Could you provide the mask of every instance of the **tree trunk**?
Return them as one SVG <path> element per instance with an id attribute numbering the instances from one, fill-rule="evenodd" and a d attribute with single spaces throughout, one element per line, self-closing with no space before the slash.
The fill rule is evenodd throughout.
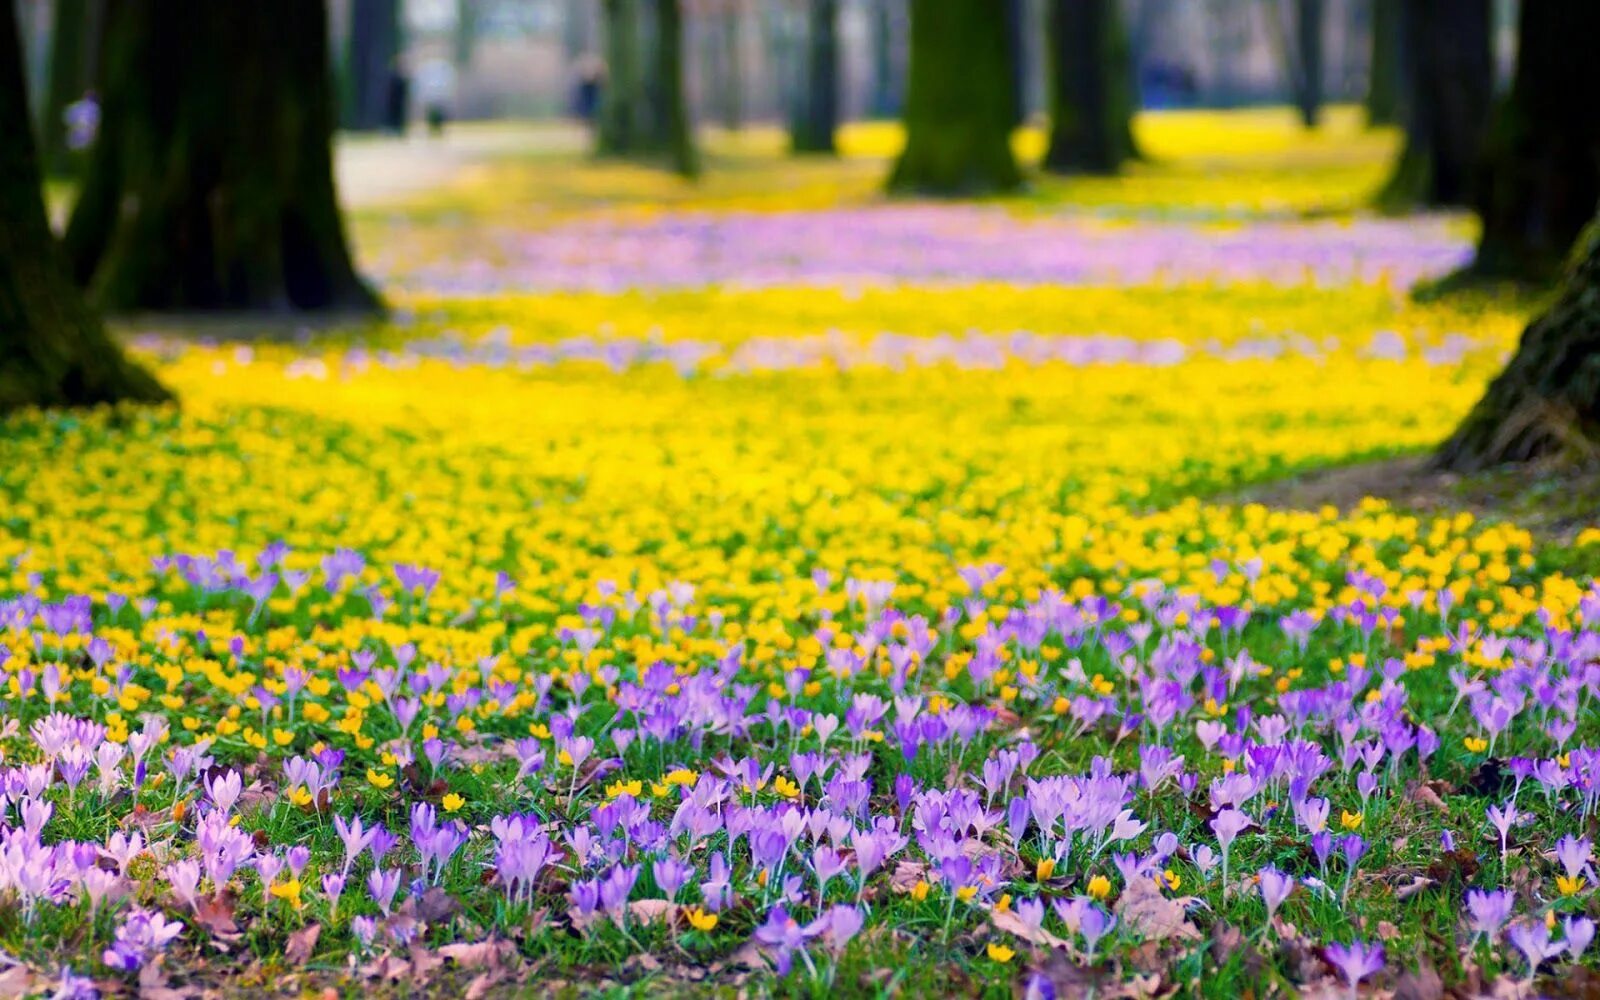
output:
<path id="1" fill-rule="evenodd" d="M 478 25 L 477 0 L 456 0 L 456 21 L 452 39 L 452 61 L 458 73 L 467 71 L 471 65 L 477 41 Z"/>
<path id="2" fill-rule="evenodd" d="M 609 156 L 628 156 L 644 151 L 644 119 L 648 111 L 643 82 L 645 78 L 640 65 L 642 49 L 639 33 L 638 0 L 604 0 L 603 13 L 606 52 L 607 75 L 602 96 L 599 127 L 597 133 L 598 153 Z"/>
<path id="3" fill-rule="evenodd" d="M 1600 222 L 1598 218 L 1579 236 L 1565 281 L 1553 306 L 1525 329 L 1517 352 L 1465 420 L 1435 456 L 1436 467 L 1468 474 L 1506 463 L 1526 461 L 1568 452 L 1592 459 L 1600 449 Z"/>
<path id="4" fill-rule="evenodd" d="M 724 127 L 732 131 L 743 126 L 743 95 L 744 79 L 741 40 L 741 15 L 739 1 L 731 0 L 720 21 L 719 39 L 722 49 L 723 87 L 718 102 L 720 114 Z"/>
<path id="5" fill-rule="evenodd" d="M 1027 105 L 1029 65 L 1028 35 L 1032 26 L 1028 23 L 1027 0 L 1001 0 L 1004 4 L 1010 69 L 1012 78 L 1012 98 L 1011 127 L 1016 128 L 1026 123 L 1028 112 Z"/>
<path id="6" fill-rule="evenodd" d="M 658 96 L 657 109 L 664 150 L 674 171 L 685 176 L 696 176 L 699 171 L 699 159 L 694 139 L 684 86 L 683 32 L 681 0 L 655 0 L 655 48 L 654 85 Z"/>
<path id="7" fill-rule="evenodd" d="M 835 134 L 838 123 L 839 96 L 837 23 L 838 17 L 838 0 L 809 0 L 806 51 L 806 81 L 800 91 L 792 122 L 792 148 L 797 153 L 836 153 Z"/>
<path id="8" fill-rule="evenodd" d="M 892 192 L 961 195 L 1014 190 L 1022 179 L 1009 142 L 1014 99 L 1004 7 L 989 0 L 911 0 L 910 62 L 905 110 L 906 144 L 888 183 Z"/>
<path id="9" fill-rule="evenodd" d="M 333 99 L 327 57 L 327 20 L 324 0 L 281 0 L 268 4 L 220 4 L 210 0 L 119 0 L 106 35 L 103 124 L 65 240 L 76 273 L 103 307 L 114 310 L 372 310 L 379 303 L 354 272 L 335 195 L 331 149 Z"/>
<path id="10" fill-rule="evenodd" d="M 122 401 L 163 401 L 171 396 L 148 372 L 128 360 L 72 283 L 47 221 L 41 193 L 42 182 L 28 112 L 15 5 L 0 2 L 0 134 L 10 137 L 0 145 L 0 413 L 26 406 L 86 405 Z"/>
<path id="11" fill-rule="evenodd" d="M 68 106 L 82 99 L 93 88 L 95 47 L 100 12 L 98 0 L 55 0 L 48 72 L 48 87 L 40 121 L 41 151 L 45 171 L 58 175 L 70 173 L 80 152 L 72 148 L 66 118 Z"/>
<path id="12" fill-rule="evenodd" d="M 401 49 L 400 0 L 352 0 L 350 28 L 345 63 L 345 111 L 343 123 L 346 128 L 358 131 L 382 130 L 388 123 L 392 83 L 399 70 L 398 60 Z"/>
<path id="13" fill-rule="evenodd" d="M 1369 126 L 1397 124 L 1400 120 L 1401 108 L 1402 49 L 1400 21 L 1402 0 L 1371 0 L 1369 23 L 1371 47 L 1368 86 L 1365 102 L 1366 117 Z"/>
<path id="14" fill-rule="evenodd" d="M 1480 275 L 1542 281 L 1557 273 L 1568 247 L 1593 213 L 1600 196 L 1600 71 L 1591 42 L 1600 36 L 1600 4 L 1590 0 L 1525 0 L 1520 9 L 1518 61 L 1511 91 L 1493 115 L 1486 144 L 1483 181 L 1479 189 L 1483 231 L 1473 271 Z"/>
<path id="15" fill-rule="evenodd" d="M 895 71 L 895 19 L 892 7 L 893 0 L 871 0 L 871 111 L 874 117 L 886 118 L 896 115 L 899 110 L 897 87 L 899 78 Z"/>
<path id="16" fill-rule="evenodd" d="M 1378 199 L 1388 209 L 1469 205 L 1491 106 L 1493 81 L 1490 0 L 1402 0 L 1400 34 L 1406 54 L 1407 83 L 1404 107 L 1406 142 L 1394 173 Z"/>
<path id="17" fill-rule="evenodd" d="M 1302 122 L 1306 128 L 1314 128 L 1319 121 L 1324 89 L 1323 0 L 1295 0 L 1295 44 L 1297 72 L 1295 76 L 1295 100 Z"/>
<path id="18" fill-rule="evenodd" d="M 1128 43 L 1122 24 L 1117 0 L 1051 0 L 1048 34 L 1051 48 L 1051 134 L 1044 164 L 1047 170 L 1068 173 L 1115 173 L 1124 161 L 1136 156 L 1131 131 L 1133 100 Z"/>

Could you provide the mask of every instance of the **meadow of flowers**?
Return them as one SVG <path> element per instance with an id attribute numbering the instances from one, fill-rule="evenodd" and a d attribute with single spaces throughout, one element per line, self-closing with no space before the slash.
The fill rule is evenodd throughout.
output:
<path id="1" fill-rule="evenodd" d="M 1466 252 L 1457 221 L 1143 221 L 1122 230 L 1058 210 L 851 204 L 781 221 L 751 212 L 557 219 L 508 256 L 487 236 L 478 282 L 402 264 L 462 224 L 390 211 L 362 222 L 367 256 L 404 291 L 392 323 L 289 337 L 222 339 L 139 325 L 134 346 L 182 396 L 182 408 L 20 414 L 0 436 L 0 993 L 180 995 L 218 987 L 490 994 L 592 990 L 1095 995 L 1544 993 L 1593 988 L 1600 667 L 1599 530 L 1557 547 L 1507 523 L 1388 507 L 1286 511 L 1230 500 L 1246 485 L 1308 468 L 1424 448 L 1449 431 L 1514 341 L 1522 316 L 1497 302 L 1410 304 L 1400 285 Z"/>

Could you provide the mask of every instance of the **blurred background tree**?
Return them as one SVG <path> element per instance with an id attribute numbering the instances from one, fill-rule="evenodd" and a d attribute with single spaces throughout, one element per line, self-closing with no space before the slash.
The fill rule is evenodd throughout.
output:
<path id="1" fill-rule="evenodd" d="M 269 5 L 212 3 L 208 0 L 125 0 L 113 5 L 105 36 L 103 121 L 64 240 L 74 273 L 101 306 L 111 310 L 372 310 L 378 300 L 354 273 L 335 194 L 331 158 L 333 95 L 327 40 L 327 12 L 322 0 L 282 0 Z"/>
<path id="2" fill-rule="evenodd" d="M 1009 142 L 1015 116 L 1015 82 L 1011 62 L 1013 48 L 1007 28 L 1005 5 L 989 0 L 911 0 L 910 63 L 904 117 L 906 140 L 889 181 L 890 190 L 903 193 L 972 195 L 1015 190 L 1023 180 Z"/>
<path id="3" fill-rule="evenodd" d="M 70 278 L 62 255 L 48 224 L 42 194 L 42 180 L 26 103 L 21 47 L 14 5 L 0 4 L 0 134 L 8 137 L 0 146 L 0 412 L 27 406 L 82 405 L 123 401 L 161 401 L 169 398 L 167 391 L 143 369 L 128 360 Z"/>

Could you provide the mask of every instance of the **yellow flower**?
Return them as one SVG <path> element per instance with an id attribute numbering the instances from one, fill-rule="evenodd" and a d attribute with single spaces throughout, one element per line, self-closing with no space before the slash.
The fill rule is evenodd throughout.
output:
<path id="1" fill-rule="evenodd" d="M 1181 886 L 1181 877 L 1169 868 L 1162 873 L 1161 880 L 1169 891 L 1175 891 Z"/>
<path id="2" fill-rule="evenodd" d="M 312 803 L 313 797 L 304 786 L 296 785 L 289 790 L 287 794 L 289 799 L 294 805 L 302 807 Z"/>
<path id="3" fill-rule="evenodd" d="M 1054 858 L 1044 858 L 1037 862 L 1036 867 L 1036 880 L 1042 882 L 1049 880 L 1053 876 L 1056 866 L 1056 862 Z"/>
<path id="4" fill-rule="evenodd" d="M 1480 753 L 1486 750 L 1488 746 L 1488 742 L 1485 738 L 1468 736 L 1463 739 L 1463 743 L 1466 749 L 1473 753 Z"/>
<path id="5" fill-rule="evenodd" d="M 1002 963 L 1007 963 L 1011 961 L 1015 953 L 1013 949 L 1003 944 L 991 942 L 987 946 L 987 954 L 990 959 Z"/>
<path id="6" fill-rule="evenodd" d="M 394 778 L 390 775 L 379 772 L 372 768 L 368 768 L 367 773 L 367 780 L 374 787 L 380 789 L 387 789 L 394 784 Z"/>
<path id="7" fill-rule="evenodd" d="M 963 886 L 957 889 L 956 894 L 957 898 L 963 902 L 969 902 L 976 896 L 977 890 L 977 886 Z"/>
<path id="8" fill-rule="evenodd" d="M 301 905 L 301 885 L 298 879 L 290 879 L 270 886 L 269 892 L 273 897 L 285 900 L 298 909 Z"/>
<path id="9" fill-rule="evenodd" d="M 1109 896 L 1112 887 L 1108 878 L 1102 875 L 1095 875 L 1089 882 L 1087 888 L 1088 894 L 1098 900 L 1104 900 Z"/>
<path id="10" fill-rule="evenodd" d="M 800 789 L 794 782 L 782 775 L 778 775 L 773 781 L 772 786 L 774 791 L 780 796 L 791 799 L 798 798 L 800 794 Z"/>
<path id="11" fill-rule="evenodd" d="M 1558 889 L 1562 895 L 1567 896 L 1575 895 L 1582 891 L 1586 880 L 1581 876 L 1573 876 L 1559 875 L 1556 879 Z"/>
<path id="12" fill-rule="evenodd" d="M 697 907 L 687 911 L 687 919 L 694 929 L 704 932 L 709 932 L 717 926 L 719 919 L 718 914 L 706 912 L 703 908 Z"/>
<path id="13" fill-rule="evenodd" d="M 913 900 L 920 902 L 926 899 L 929 894 L 930 886 L 926 880 L 919 880 L 911 889 L 910 894 Z"/>
<path id="14" fill-rule="evenodd" d="M 1341 825 L 1344 829 L 1352 831 L 1360 829 L 1362 825 L 1364 817 L 1363 813 L 1346 811 L 1342 810 L 1340 818 Z"/>
<path id="15" fill-rule="evenodd" d="M 636 798 L 642 795 L 644 783 L 640 780 L 631 780 L 621 779 L 606 787 L 606 797 L 614 799 L 626 794 Z"/>
<path id="16" fill-rule="evenodd" d="M 453 813 L 458 811 L 465 805 L 466 801 L 464 797 L 456 793 L 452 792 L 443 796 L 441 800 L 441 805 L 447 813 Z"/>

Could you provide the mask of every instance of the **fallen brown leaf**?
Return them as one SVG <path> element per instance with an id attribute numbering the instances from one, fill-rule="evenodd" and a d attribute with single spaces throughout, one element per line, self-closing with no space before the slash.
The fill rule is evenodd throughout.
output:
<path id="1" fill-rule="evenodd" d="M 1122 893 L 1113 910 L 1127 928 L 1137 931 L 1147 939 L 1158 941 L 1172 939 L 1187 941 L 1199 941 L 1202 936 L 1194 924 L 1187 919 L 1186 907 L 1196 901 L 1194 897 L 1169 898 L 1162 895 L 1153 880 L 1135 879 Z"/>
<path id="2" fill-rule="evenodd" d="M 923 880 L 928 868 L 927 863 L 903 859 L 897 863 L 890 880 L 890 888 L 897 893 L 909 893 L 918 882 Z"/>
<path id="3" fill-rule="evenodd" d="M 309 960 L 313 953 L 321 932 L 321 924 L 313 923 L 290 934 L 285 950 L 285 960 L 294 965 L 303 965 Z"/>
<path id="4" fill-rule="evenodd" d="M 629 914 L 640 923 L 647 926 L 659 922 L 671 922 L 678 908 L 676 904 L 666 900 L 647 899 L 634 901 L 628 904 Z"/>
<path id="5" fill-rule="evenodd" d="M 468 969 L 496 969 L 505 964 L 515 952 L 515 948 L 509 941 L 492 939 L 485 941 L 470 943 L 454 943 L 442 946 L 437 950 L 440 956 Z"/>
<path id="6" fill-rule="evenodd" d="M 1037 929 L 1031 928 L 1012 910 L 1003 911 L 992 909 L 989 912 L 990 919 L 996 929 L 1016 937 L 1031 944 L 1054 948 L 1068 947 L 1068 942 L 1041 928 Z"/>
<path id="7" fill-rule="evenodd" d="M 1424 964 L 1418 968 L 1402 972 L 1395 982 L 1394 1000 L 1441 1000 L 1444 995 L 1443 983 L 1439 975 L 1431 965 Z"/>

